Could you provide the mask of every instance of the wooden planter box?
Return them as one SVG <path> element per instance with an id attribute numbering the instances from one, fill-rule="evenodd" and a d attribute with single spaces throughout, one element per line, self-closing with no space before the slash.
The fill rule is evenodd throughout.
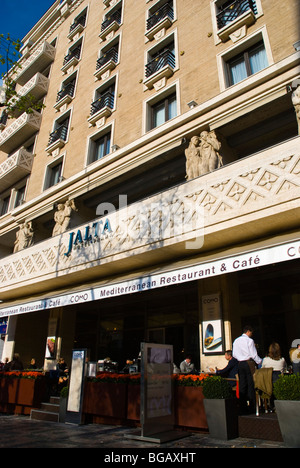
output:
<path id="1" fill-rule="evenodd" d="M 127 419 L 131 421 L 140 421 L 140 385 L 134 384 L 130 384 L 128 385 L 127 396 Z"/>
<path id="2" fill-rule="evenodd" d="M 125 419 L 127 410 L 127 384 L 123 383 L 109 383 L 105 382 L 98 383 L 90 382 L 86 382 L 84 390 L 83 413 L 89 415 L 93 415 L 121 419 Z"/>
<path id="3" fill-rule="evenodd" d="M 13 412 L 19 414 L 30 414 L 31 408 L 38 408 L 45 397 L 46 386 L 45 379 L 8 378 L 0 378 L 0 410 L 3 412 Z"/>
<path id="4" fill-rule="evenodd" d="M 188 427 L 207 430 L 208 426 L 204 406 L 203 400 L 204 400 L 203 394 L 202 387 L 183 386 L 175 386 L 174 392 L 175 402 L 175 424 L 179 426 Z"/>

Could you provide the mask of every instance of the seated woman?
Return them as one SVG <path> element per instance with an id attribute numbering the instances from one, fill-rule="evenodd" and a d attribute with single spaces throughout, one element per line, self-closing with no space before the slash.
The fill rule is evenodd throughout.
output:
<path id="1" fill-rule="evenodd" d="M 281 355 L 281 350 L 279 344 L 275 342 L 273 342 L 269 347 L 269 351 L 267 356 L 263 359 L 262 366 L 262 368 L 273 368 L 273 378 L 272 376 L 273 383 L 278 379 L 279 375 L 287 370 L 287 365 L 285 359 Z"/>

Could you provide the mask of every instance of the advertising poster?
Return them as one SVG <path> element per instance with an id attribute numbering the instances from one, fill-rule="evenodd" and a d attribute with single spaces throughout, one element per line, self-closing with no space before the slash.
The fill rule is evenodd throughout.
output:
<path id="1" fill-rule="evenodd" d="M 221 301 L 221 293 L 216 293 L 214 294 L 202 296 L 202 332 L 203 354 L 215 354 L 224 353 L 224 338 L 222 314 Z"/>

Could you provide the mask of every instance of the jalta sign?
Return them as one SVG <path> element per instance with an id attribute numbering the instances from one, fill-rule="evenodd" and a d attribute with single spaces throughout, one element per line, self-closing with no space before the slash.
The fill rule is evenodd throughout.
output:
<path id="1" fill-rule="evenodd" d="M 82 229 L 78 229 L 76 233 L 75 231 L 69 233 L 68 251 L 63 255 L 69 256 L 74 248 L 88 245 L 95 242 L 99 241 L 101 237 L 107 233 L 111 233 L 112 231 L 111 225 L 108 217 L 105 221 L 101 220 L 95 222 L 90 226 L 89 224 Z"/>

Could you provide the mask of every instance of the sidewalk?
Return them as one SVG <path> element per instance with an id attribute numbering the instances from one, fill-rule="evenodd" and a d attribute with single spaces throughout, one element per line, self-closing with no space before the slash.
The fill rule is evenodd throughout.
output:
<path id="1" fill-rule="evenodd" d="M 194 457 L 197 457 L 197 450 L 201 448 L 287 448 L 282 442 L 265 441 L 260 439 L 239 438 L 226 441 L 212 439 L 207 434 L 191 433 L 186 437 L 170 442 L 162 444 L 126 439 L 126 434 L 132 434 L 138 430 L 126 427 L 93 424 L 89 425 L 73 425 L 35 420 L 31 420 L 29 416 L 6 415 L 0 414 L 0 448 L 104 448 L 103 456 L 109 456 L 124 453 L 134 453 L 140 449 L 149 449 L 142 452 L 146 455 L 149 451 L 156 452 L 182 453 L 191 452 L 195 453 Z M 197 459 L 190 459 L 190 463 Z M 146 461 L 143 456 L 142 460 Z"/>

